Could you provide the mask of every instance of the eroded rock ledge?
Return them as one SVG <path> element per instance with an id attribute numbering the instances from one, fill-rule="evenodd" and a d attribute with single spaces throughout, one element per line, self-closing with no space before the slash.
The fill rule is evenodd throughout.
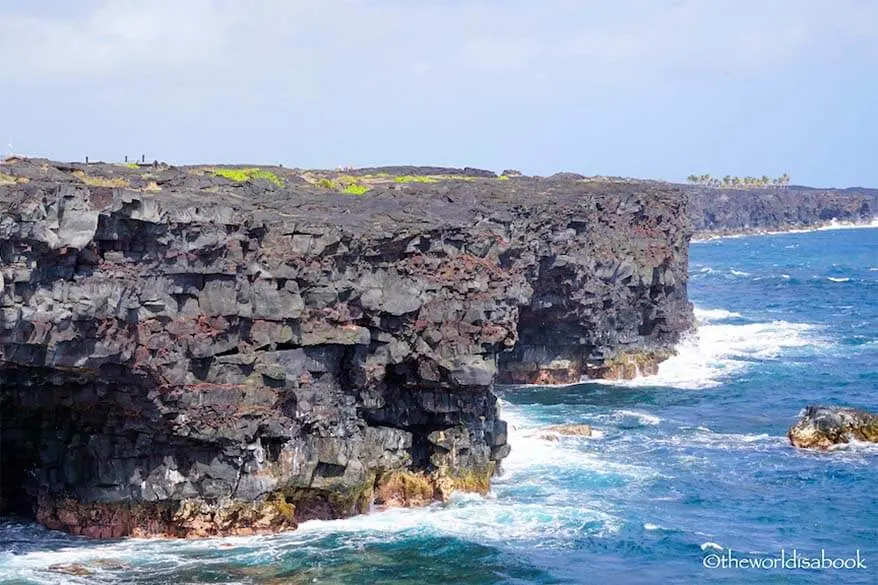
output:
<path id="1" fill-rule="evenodd" d="M 347 516 L 376 504 L 416 504 L 444 497 L 456 489 L 484 491 L 510 448 L 492 389 L 493 382 L 571 382 L 583 376 L 627 376 L 654 368 L 693 321 L 686 293 L 688 228 L 684 195 L 675 188 L 647 183 L 604 184 L 563 176 L 548 179 L 500 178 L 482 171 L 430 170 L 439 178 L 397 180 L 380 170 L 358 176 L 370 191 L 361 196 L 340 194 L 343 177 L 280 168 L 225 179 L 210 168 L 121 165 L 64 165 L 42 160 L 12 160 L 0 166 L 0 363 L 2 420 L 0 513 L 28 514 L 50 527 L 91 536 L 241 534 L 288 529 L 305 519 Z"/>

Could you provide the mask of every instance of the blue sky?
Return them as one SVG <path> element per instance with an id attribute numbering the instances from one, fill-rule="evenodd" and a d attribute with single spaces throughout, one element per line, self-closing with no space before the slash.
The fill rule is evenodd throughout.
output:
<path id="1" fill-rule="evenodd" d="M 126 154 L 177 163 L 214 162 L 282 163 L 289 166 L 324 167 L 411 163 L 519 169 L 534 175 L 566 170 L 584 173 L 679 180 L 693 173 L 774 176 L 788 171 L 796 184 L 878 187 L 878 2 L 867 0 L 552 0 L 456 1 L 370 0 L 0 0 L 0 112 L 0 150 L 53 158 L 121 160 Z"/>

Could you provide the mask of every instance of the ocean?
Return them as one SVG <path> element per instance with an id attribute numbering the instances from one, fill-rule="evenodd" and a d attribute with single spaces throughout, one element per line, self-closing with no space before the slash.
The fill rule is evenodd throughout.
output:
<path id="1" fill-rule="evenodd" d="M 428 508 L 378 512 L 345 520 L 305 522 L 296 532 L 270 536 L 198 540 L 130 540 L 96 543 L 13 521 L 0 522 L 0 583 L 196 584 L 370 584 L 607 583 L 611 584 L 696 583 L 878 583 L 878 445 L 854 444 L 828 453 L 790 448 L 785 432 L 807 404 L 854 405 L 878 412 L 878 228 L 716 239 L 691 245 L 690 292 L 699 324 L 697 334 L 681 343 L 678 355 L 663 363 L 657 376 L 620 383 L 590 383 L 559 387 L 508 387 L 499 389 L 513 450 L 489 497 L 462 495 Z M 598 430 L 593 437 L 540 438 L 540 427 L 567 422 L 586 423 Z M 77 576 L 49 571 L 50 565 L 81 563 L 89 573 Z"/>

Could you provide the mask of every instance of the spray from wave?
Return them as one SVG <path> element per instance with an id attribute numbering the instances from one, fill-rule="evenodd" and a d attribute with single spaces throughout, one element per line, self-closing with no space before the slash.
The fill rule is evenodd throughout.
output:
<path id="1" fill-rule="evenodd" d="M 782 321 L 754 323 L 741 322 L 743 318 L 741 314 L 717 308 L 696 308 L 695 313 L 698 329 L 683 340 L 677 347 L 677 354 L 660 364 L 658 374 L 629 380 L 599 382 L 629 387 L 660 386 L 695 390 L 719 386 L 724 380 L 749 368 L 756 363 L 776 359 L 787 351 L 821 344 L 815 325 Z"/>

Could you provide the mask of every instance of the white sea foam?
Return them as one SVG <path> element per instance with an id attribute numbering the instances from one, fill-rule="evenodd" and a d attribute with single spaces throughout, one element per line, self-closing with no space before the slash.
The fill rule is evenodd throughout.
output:
<path id="1" fill-rule="evenodd" d="M 652 426 L 657 425 L 663 420 L 659 417 L 651 414 L 638 411 L 628 410 L 620 410 L 614 411 L 611 416 L 622 419 L 631 418 L 636 419 L 639 424 Z"/>
<path id="2" fill-rule="evenodd" d="M 621 475 L 633 481 L 637 481 L 657 476 L 654 470 L 619 462 L 608 461 L 595 454 L 580 448 L 581 441 L 547 441 L 541 438 L 541 429 L 547 426 L 527 419 L 516 409 L 501 401 L 502 417 L 508 424 L 509 432 L 509 442 L 513 447 L 511 453 L 503 462 L 505 473 L 501 481 L 524 474 L 528 474 L 536 468 L 545 467 L 562 467 L 566 470 L 580 470 L 585 473 Z M 651 417 L 647 413 L 636 413 L 641 416 Z"/>
<path id="3" fill-rule="evenodd" d="M 851 278 L 847 277 L 828 277 L 828 280 L 833 281 L 831 282 L 842 283 L 849 282 Z"/>
<path id="4" fill-rule="evenodd" d="M 677 346 L 675 355 L 660 364 L 658 374 L 629 380 L 595 381 L 594 382 L 630 387 L 663 386 L 685 389 L 703 389 L 717 386 L 725 379 L 748 368 L 757 362 L 776 359 L 784 352 L 798 348 L 815 347 L 825 344 L 820 338 L 818 329 L 814 325 L 781 321 L 736 324 L 723 321 L 740 315 L 719 309 L 696 309 L 696 316 L 701 323 L 696 332 L 689 335 Z"/>
<path id="5" fill-rule="evenodd" d="M 748 276 L 751 274 L 750 273 L 743 271 L 739 271 L 731 268 L 730 273 L 735 276 Z"/>
<path id="6" fill-rule="evenodd" d="M 705 551 L 709 549 L 716 550 L 724 550 L 722 546 L 716 543 L 712 542 L 706 542 L 702 544 L 701 543 L 700 547 L 702 551 Z"/>
<path id="7" fill-rule="evenodd" d="M 847 443 L 842 443 L 830 446 L 828 450 L 831 451 L 838 451 L 861 454 L 878 454 L 878 444 L 854 439 Z"/>
<path id="8" fill-rule="evenodd" d="M 788 446 L 788 441 L 786 437 L 769 435 L 765 433 L 746 433 L 742 434 L 728 433 L 717 433 L 712 431 L 699 429 L 696 433 L 672 436 L 662 440 L 666 444 L 676 445 L 695 446 L 714 449 L 729 450 L 761 448 L 769 449 L 784 448 Z"/>
<path id="9" fill-rule="evenodd" d="M 655 470 L 607 460 L 580 447 L 581 442 L 547 441 L 539 438 L 539 431 L 545 424 L 527 418 L 519 408 L 501 401 L 502 418 L 507 421 L 512 452 L 503 462 L 505 473 L 492 482 L 500 497 L 493 493 L 486 497 L 470 494 L 455 494 L 448 504 L 435 504 L 427 508 L 405 509 L 392 509 L 341 520 L 304 522 L 294 534 L 302 537 L 336 533 L 349 533 L 356 538 L 386 540 L 390 538 L 409 538 L 413 534 L 449 535 L 466 540 L 503 543 L 527 541 L 536 546 L 565 546 L 581 535 L 600 537 L 618 532 L 623 522 L 607 509 L 601 500 L 585 501 L 568 498 L 570 494 L 557 490 L 553 483 L 557 478 L 554 469 L 563 469 L 565 473 L 581 473 L 585 475 L 620 475 L 632 481 L 655 477 Z M 529 503 L 502 496 L 504 490 L 519 489 L 523 486 L 532 486 L 534 490 L 547 492 L 538 502 Z"/>
<path id="10" fill-rule="evenodd" d="M 486 499 L 475 501 L 470 498 L 453 498 L 448 505 L 436 505 L 429 508 L 406 509 L 398 508 L 341 520 L 305 522 L 298 527 L 301 533 L 336 533 L 344 532 L 361 534 L 368 539 L 385 540 L 394 534 L 407 539 L 412 533 L 455 536 L 469 541 L 506 543 L 514 541 L 532 541 L 538 546 L 563 543 L 579 535 L 602 536 L 617 532 L 622 523 L 609 513 L 583 505 L 548 505 L 544 503 L 527 503 Z"/>
<path id="11" fill-rule="evenodd" d="M 724 320 L 734 318 L 741 318 L 741 313 L 733 312 L 723 309 L 710 309 L 695 307 L 694 312 L 695 318 L 700 322 L 707 322 Z"/>

